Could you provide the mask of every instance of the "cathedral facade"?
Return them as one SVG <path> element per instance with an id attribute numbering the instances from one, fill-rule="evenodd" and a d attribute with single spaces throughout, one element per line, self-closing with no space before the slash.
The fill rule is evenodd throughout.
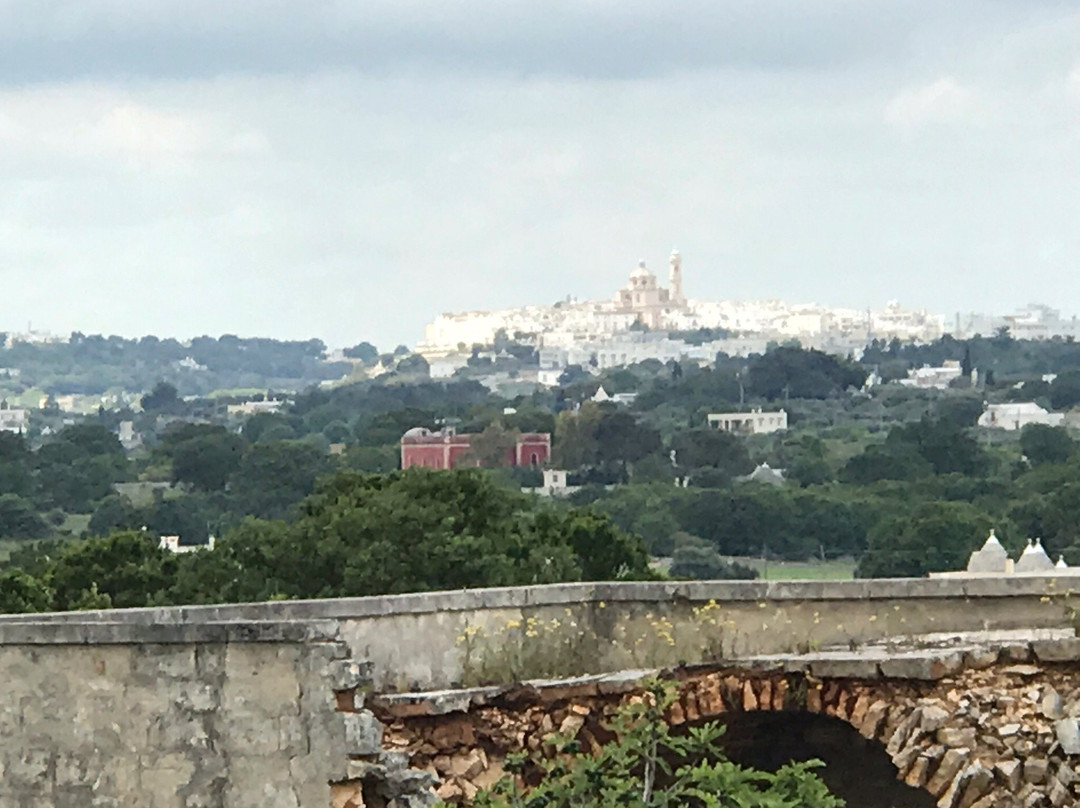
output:
<path id="1" fill-rule="evenodd" d="M 647 269 L 643 259 L 630 275 L 628 283 L 615 294 L 616 312 L 626 314 L 635 314 L 638 321 L 652 330 L 663 328 L 666 313 L 687 308 L 682 286 L 681 257 L 677 250 L 672 252 L 669 261 L 669 288 L 659 287 L 657 276 Z"/>

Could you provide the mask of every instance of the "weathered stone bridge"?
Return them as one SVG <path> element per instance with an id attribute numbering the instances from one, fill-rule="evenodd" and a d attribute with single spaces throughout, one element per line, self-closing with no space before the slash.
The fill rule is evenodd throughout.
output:
<path id="1" fill-rule="evenodd" d="M 728 725 L 732 758 L 765 766 L 779 755 L 823 757 L 836 788 L 865 800 L 851 805 L 1031 806 L 1080 804 L 1080 643 L 1072 629 L 1073 596 L 1066 582 L 1051 578 L 780 583 L 583 584 L 338 600 L 0 617 L 0 806 L 192 808 L 414 806 L 465 798 L 497 777 L 507 752 L 540 748 L 551 731 L 571 732 L 587 745 L 604 741 L 603 717 L 640 690 L 641 677 L 661 669 L 678 682 L 680 696 L 669 717 L 675 725 L 717 718 Z M 898 776 L 908 789 L 902 796 L 876 797 L 868 783 L 893 783 Z"/>

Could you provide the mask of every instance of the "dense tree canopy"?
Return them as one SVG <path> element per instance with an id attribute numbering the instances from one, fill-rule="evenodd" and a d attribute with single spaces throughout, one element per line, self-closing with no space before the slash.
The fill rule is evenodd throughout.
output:
<path id="1" fill-rule="evenodd" d="M 617 529 L 607 518 L 585 511 L 542 506 L 533 498 L 500 486 L 491 474 L 475 470 L 446 472 L 413 470 L 381 476 L 345 471 L 325 479 L 303 505 L 294 521 L 248 519 L 222 537 L 215 548 L 178 557 L 158 547 L 155 530 L 122 530 L 100 538 L 71 543 L 43 561 L 39 576 L 12 579 L 11 610 L 42 608 L 42 591 L 48 592 L 48 608 L 58 609 L 364 595 L 441 589 L 570 581 L 649 577 L 648 555 L 641 540 Z"/>

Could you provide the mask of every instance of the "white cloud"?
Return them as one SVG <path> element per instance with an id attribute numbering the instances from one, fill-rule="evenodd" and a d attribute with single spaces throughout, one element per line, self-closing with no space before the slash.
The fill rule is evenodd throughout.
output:
<path id="1" fill-rule="evenodd" d="M 890 124 L 907 127 L 915 127 L 926 124 L 955 122 L 969 120 L 980 110 L 980 101 L 976 92 L 962 85 L 953 77 L 945 76 L 927 85 L 902 91 L 888 102 L 884 111 L 885 120 Z"/>
<path id="2" fill-rule="evenodd" d="M 1068 79 L 1068 85 L 1069 91 L 1075 98 L 1080 98 L 1080 65 L 1077 65 L 1071 72 Z"/>
<path id="3" fill-rule="evenodd" d="M 141 168 L 166 167 L 179 161 L 190 161 L 201 156 L 259 154 L 269 150 L 267 138 L 260 132 L 228 125 L 219 118 L 197 109 L 178 111 L 139 100 L 136 93 L 113 87 L 74 84 L 63 86 L 21 88 L 0 93 L 0 143 L 4 148 L 41 158 L 50 155 L 61 158 L 116 161 L 121 164 Z"/>

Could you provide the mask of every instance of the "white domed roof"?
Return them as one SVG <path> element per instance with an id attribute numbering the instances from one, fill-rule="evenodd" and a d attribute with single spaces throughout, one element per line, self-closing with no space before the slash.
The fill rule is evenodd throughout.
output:
<path id="1" fill-rule="evenodd" d="M 646 267 L 646 262 L 642 259 L 630 275 L 631 278 L 644 278 L 651 277 L 653 274 Z"/>
<path id="2" fill-rule="evenodd" d="M 1015 565 L 1015 572 L 1035 572 L 1054 569 L 1054 564 L 1041 545 L 1041 539 L 1036 539 L 1034 543 L 1030 541 Z"/>
<path id="3" fill-rule="evenodd" d="M 412 427 L 404 433 L 404 437 L 423 437 L 427 436 L 431 433 L 427 428 L 421 427 Z"/>
<path id="4" fill-rule="evenodd" d="M 1007 554 L 994 533 L 992 529 L 984 544 L 980 549 L 971 553 L 967 567 L 967 571 L 985 573 L 993 572 L 998 573 L 1004 572 L 1006 566 Z"/>

